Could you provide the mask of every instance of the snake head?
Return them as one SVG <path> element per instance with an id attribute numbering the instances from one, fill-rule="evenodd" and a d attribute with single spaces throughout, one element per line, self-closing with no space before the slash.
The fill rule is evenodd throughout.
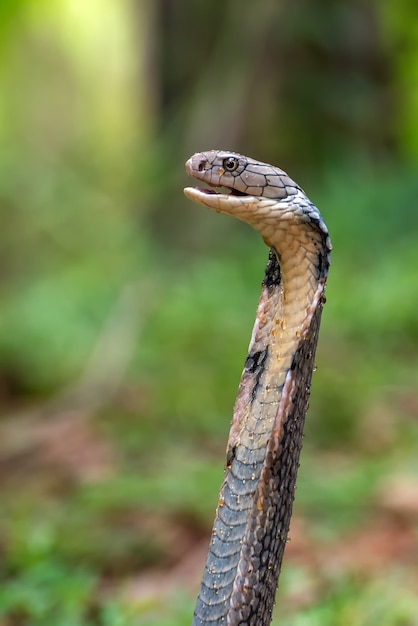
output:
<path id="1" fill-rule="evenodd" d="M 247 223 L 260 233 L 266 243 L 280 254 L 284 247 L 299 245 L 309 249 L 314 241 L 319 250 L 323 245 L 329 252 L 331 247 L 326 226 L 318 210 L 307 197 L 301 188 L 281 169 L 233 152 L 214 150 L 194 154 L 186 163 L 186 173 L 207 186 L 186 187 L 183 192 L 191 200 L 217 212 L 233 216 Z"/>
<path id="2" fill-rule="evenodd" d="M 194 154 L 186 163 L 186 173 L 207 186 L 186 187 L 183 192 L 191 200 L 217 212 L 231 215 L 249 224 L 261 233 L 266 240 L 270 239 L 271 226 L 294 215 L 293 200 L 303 192 L 297 184 L 289 178 L 283 170 L 233 152 L 216 150 Z"/>
<path id="3" fill-rule="evenodd" d="M 295 194 L 300 189 L 296 183 L 290 179 L 284 171 L 280 169 L 233 152 L 215 150 L 194 154 L 186 163 L 186 173 L 213 188 L 208 190 L 201 189 L 202 193 L 217 194 L 213 189 L 222 187 L 226 188 L 228 195 L 272 198 L 280 200 Z"/>

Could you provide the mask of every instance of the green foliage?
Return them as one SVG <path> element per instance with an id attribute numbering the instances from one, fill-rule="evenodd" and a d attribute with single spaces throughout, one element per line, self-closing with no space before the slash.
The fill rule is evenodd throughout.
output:
<path id="1" fill-rule="evenodd" d="M 276 617 L 272 622 L 272 626 L 280 625 L 289 626 L 344 626 L 348 624 L 355 626 L 396 626 L 400 624 L 407 626 L 414 624 L 416 609 L 416 601 L 414 594 L 407 581 L 403 580 L 395 574 L 370 585 L 359 579 L 341 579 L 334 586 L 332 591 L 326 595 L 327 600 L 307 609 L 303 609 L 289 619 Z M 299 575 L 299 581 L 296 577 L 295 583 L 301 583 Z"/>
<path id="2" fill-rule="evenodd" d="M 140 521 L 148 518 L 183 519 L 202 530 L 209 527 L 222 474 L 222 460 L 232 407 L 249 337 L 267 251 L 257 239 L 239 234 L 217 257 L 201 256 L 188 265 L 167 248 L 159 254 L 159 243 L 136 250 L 139 231 L 130 231 L 131 219 L 91 202 L 91 211 L 101 211 L 100 232 L 79 226 L 86 219 L 86 209 L 72 210 L 73 224 L 83 238 L 69 239 L 68 256 L 61 247 L 46 249 L 47 261 L 32 268 L 25 290 L 9 289 L 2 314 L 4 364 L 12 353 L 28 388 L 46 390 L 78 370 L 103 329 L 105 318 L 122 288 L 136 270 L 137 282 L 152 277 L 151 312 L 143 311 L 142 327 L 128 377 L 140 390 L 141 401 L 131 407 L 108 406 L 103 409 L 96 424 L 97 432 L 115 445 L 124 461 L 117 472 L 99 481 L 75 487 L 61 499 L 49 495 L 15 499 L 14 491 L 4 495 L 2 533 L 7 539 L 0 606 L 4 616 L 19 616 L 41 626 L 59 618 L 63 624 L 128 624 L 136 611 L 146 623 L 187 623 L 194 603 L 188 597 L 179 605 L 167 598 L 170 608 L 154 600 L 139 606 L 99 599 L 100 571 L 121 578 L 165 560 L 166 542 Z M 414 388 L 418 367 L 416 356 L 417 329 L 414 311 L 417 258 L 413 242 L 418 225 L 408 209 L 416 187 L 415 176 L 382 173 L 378 188 L 373 173 L 368 183 L 363 176 L 359 203 L 351 204 L 349 189 L 359 173 L 345 170 L 344 176 L 336 173 L 322 189 L 318 201 L 330 225 L 335 246 L 313 385 L 312 406 L 307 420 L 306 441 L 298 483 L 296 510 L 310 519 L 311 534 L 324 543 L 336 540 L 368 519 L 372 502 L 384 477 L 398 468 L 401 473 L 412 460 L 418 435 L 410 428 L 410 414 L 399 399 L 399 389 Z M 329 595 L 320 595 L 317 603 L 298 613 L 296 621 L 345 623 L 351 614 L 353 623 L 361 623 L 366 614 L 376 621 L 388 605 L 379 604 L 373 585 L 366 585 L 360 594 L 358 583 L 342 578 L 330 584 Z M 400 606 L 386 617 L 389 625 L 411 610 L 407 592 Z M 379 437 L 371 441 L 370 436 L 376 429 L 378 420 Z M 73 190 L 83 199 L 84 188 Z M 285 574 L 282 594 L 288 589 Z M 389 410 L 390 420 L 380 420 Z"/>
<path id="3" fill-rule="evenodd" d="M 82 623 L 92 590 L 92 582 L 91 575 L 83 571 L 69 570 L 50 558 L 48 561 L 40 562 L 32 566 L 27 566 L 18 580 L 8 582 L 2 585 L 0 593 L 0 616 L 22 621 L 28 621 L 40 625 L 46 625 L 52 622 L 68 626 L 74 626 Z"/>

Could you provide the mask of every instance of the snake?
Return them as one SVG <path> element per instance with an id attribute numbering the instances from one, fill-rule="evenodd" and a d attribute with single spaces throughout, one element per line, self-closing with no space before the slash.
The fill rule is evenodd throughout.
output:
<path id="1" fill-rule="evenodd" d="M 291 518 L 303 433 L 322 311 L 325 300 L 324 292 L 330 263 L 331 243 L 327 227 L 319 211 L 300 187 L 282 169 L 233 152 L 213 150 L 194 154 L 186 161 L 186 173 L 198 181 L 199 186 L 185 188 L 184 193 L 187 198 L 216 212 L 234 217 L 247 223 L 259 232 L 270 249 L 254 326 L 236 398 L 227 446 L 224 476 L 220 490 L 208 553 L 191 626 L 267 626 L 270 622 Z"/>

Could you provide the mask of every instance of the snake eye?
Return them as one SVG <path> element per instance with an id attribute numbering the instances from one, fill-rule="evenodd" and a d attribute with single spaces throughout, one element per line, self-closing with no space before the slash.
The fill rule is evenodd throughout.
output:
<path id="1" fill-rule="evenodd" d="M 237 168 L 239 163 L 237 158 L 231 156 L 226 158 L 223 161 L 223 167 L 226 171 L 231 172 L 235 171 Z"/>

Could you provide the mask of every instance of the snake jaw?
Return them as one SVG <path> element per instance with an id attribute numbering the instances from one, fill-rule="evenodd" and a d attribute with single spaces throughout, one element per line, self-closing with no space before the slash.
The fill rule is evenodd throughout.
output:
<path id="1" fill-rule="evenodd" d="M 286 221 L 288 204 L 284 202 L 280 208 L 278 202 L 270 198 L 256 197 L 244 194 L 240 195 L 234 194 L 226 194 L 218 193 L 211 189 L 204 189 L 197 187 L 186 187 L 183 192 L 187 198 L 194 202 L 221 214 L 232 216 L 250 225 L 261 234 L 264 240 L 270 242 L 266 245 L 273 246 L 279 253 L 282 228 L 279 224 L 279 217 L 277 211 L 281 212 L 281 221 Z"/>
<path id="2" fill-rule="evenodd" d="M 219 193 L 215 189 L 224 189 L 224 187 L 214 185 L 212 189 L 197 187 L 188 187 L 184 188 L 184 193 L 187 198 L 206 207 L 218 212 L 239 217 L 240 210 L 245 206 L 248 210 L 255 202 L 255 198 L 227 187 L 229 193 Z"/>
<path id="3" fill-rule="evenodd" d="M 196 189 L 199 193 L 203 194 L 212 195 L 222 195 L 226 196 L 228 195 L 244 197 L 249 195 L 237 189 L 223 185 L 219 185 L 208 183 L 211 188 L 198 187 L 190 188 L 186 189 Z"/>

